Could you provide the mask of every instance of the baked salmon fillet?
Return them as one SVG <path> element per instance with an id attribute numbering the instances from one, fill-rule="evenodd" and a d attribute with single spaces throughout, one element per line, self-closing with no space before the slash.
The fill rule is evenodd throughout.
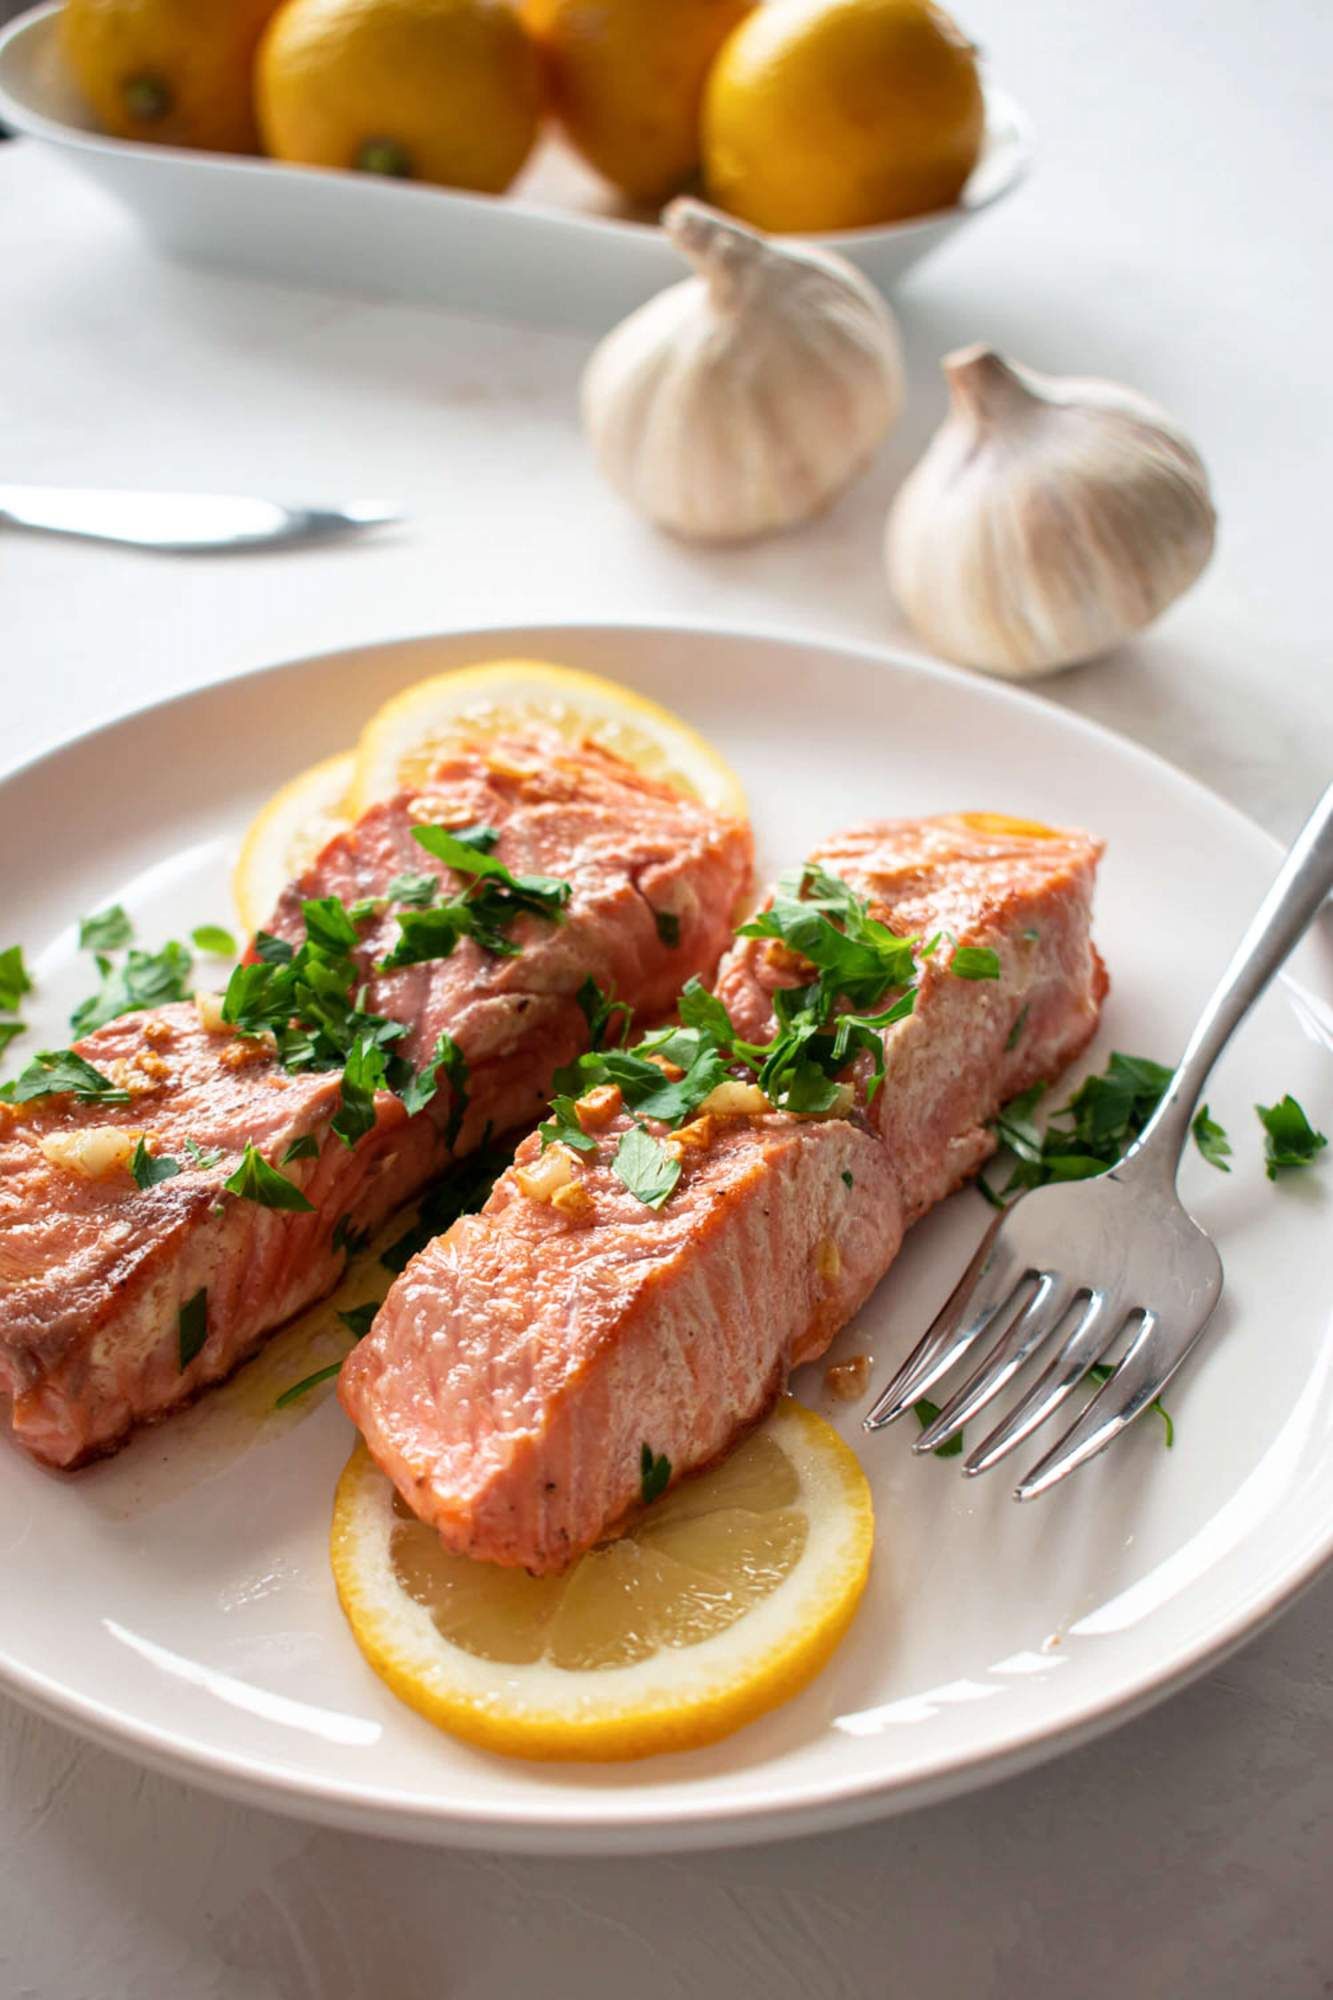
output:
<path id="1" fill-rule="evenodd" d="M 339 1397 L 402 1497 L 454 1550 L 539 1573 L 558 1569 L 605 1534 L 640 1498 L 644 1454 L 668 1459 L 673 1478 L 710 1462 L 767 1412 L 793 1367 L 818 1357 L 890 1267 L 909 1225 L 979 1168 L 996 1146 L 988 1123 L 1007 1099 L 1062 1070 L 1093 1036 L 1107 980 L 1088 933 L 1098 841 L 979 815 L 868 824 L 835 839 L 811 859 L 885 931 L 870 938 L 892 964 L 892 934 L 920 941 L 914 988 L 883 1027 L 864 1027 L 844 1066 L 824 1053 L 833 1081 L 814 1074 L 814 1094 L 839 1098 L 838 1115 L 793 1115 L 732 1074 L 676 1129 L 625 1102 L 634 1066 L 616 1061 L 580 1100 L 563 1099 L 565 1145 L 531 1134 L 480 1214 L 462 1219 L 409 1263 L 340 1375 Z M 737 1039 L 757 1049 L 792 1014 L 780 996 L 808 984 L 813 968 L 777 936 L 740 936 L 715 985 Z M 679 1079 L 690 1052 L 683 1037 L 654 1060 Z M 683 1018 L 705 1019 L 708 996 L 701 995 Z"/>
<path id="2" fill-rule="evenodd" d="M 74 1045 L 115 1096 L 85 1101 L 64 1092 L 0 1105 L 0 1390 L 10 1396 L 13 1435 L 36 1458 L 65 1468 L 117 1448 L 136 1424 L 159 1418 L 231 1372 L 272 1330 L 335 1286 L 350 1250 L 455 1157 L 540 1115 L 556 1069 L 588 1045 L 588 1021 L 578 996 L 590 976 L 648 1018 L 668 1010 L 690 972 L 712 975 L 751 875 L 751 838 L 745 824 L 704 809 L 605 753 L 539 729 L 443 760 L 424 789 L 377 805 L 327 845 L 307 873 L 284 894 L 249 974 L 261 981 L 306 939 L 309 903 L 350 931 L 340 976 L 355 1006 L 416 1089 L 368 1088 L 348 1144 L 333 1125 L 347 1110 L 342 1066 L 306 1068 L 252 1020 L 248 1033 L 222 1019 L 217 996 L 120 1015 Z M 490 932 L 440 937 L 438 906 L 477 882 L 424 849 L 415 832 L 432 827 L 463 833 L 478 867 L 503 867 L 511 881 L 546 881 L 549 915 L 504 891 L 487 909 Z M 250 1147 L 299 1197 L 287 1208 L 226 1188 Z M 427 954 L 386 972 L 384 959 Z"/>

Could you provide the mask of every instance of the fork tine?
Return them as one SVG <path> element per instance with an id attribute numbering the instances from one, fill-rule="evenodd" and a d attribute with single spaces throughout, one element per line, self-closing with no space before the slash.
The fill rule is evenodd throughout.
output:
<path id="1" fill-rule="evenodd" d="M 1041 1272 L 1036 1289 L 1024 1308 L 1008 1325 L 980 1364 L 913 1444 L 917 1454 L 928 1454 L 947 1442 L 1000 1393 L 1022 1365 L 1059 1325 L 1073 1292 L 1073 1285 L 1058 1272 Z"/>
<path id="2" fill-rule="evenodd" d="M 1199 1323 L 1173 1335 L 1163 1334 L 1162 1323 L 1151 1311 L 1145 1311 L 1142 1326 L 1116 1369 L 1076 1423 L 1015 1489 L 1015 1498 L 1025 1500 L 1037 1497 L 1105 1448 L 1149 1406 L 1172 1377 L 1205 1330 L 1215 1306 L 1215 1299 Z"/>
<path id="3" fill-rule="evenodd" d="M 1052 1361 L 1005 1418 L 974 1450 L 962 1470 L 970 1477 L 989 1470 L 1031 1434 L 1061 1404 L 1085 1376 L 1089 1367 L 1111 1346 L 1126 1321 L 1115 1300 L 1103 1291 L 1087 1296 L 1077 1310 L 1075 1324 Z"/>
<path id="4" fill-rule="evenodd" d="M 920 1342 L 863 1419 L 864 1429 L 874 1432 L 895 1421 L 938 1381 L 1009 1300 L 1025 1273 L 1019 1258 L 998 1235 L 1005 1216 L 996 1216 L 959 1281 Z"/>

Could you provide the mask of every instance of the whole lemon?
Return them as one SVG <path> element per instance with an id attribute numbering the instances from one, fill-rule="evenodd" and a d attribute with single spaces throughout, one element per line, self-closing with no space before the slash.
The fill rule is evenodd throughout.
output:
<path id="1" fill-rule="evenodd" d="M 76 81 L 103 128 L 117 137 L 230 152 L 256 151 L 258 146 L 252 99 L 252 65 L 261 33 L 280 0 L 226 0 L 226 4 L 200 4 L 200 0 L 67 0 L 60 16 L 60 44 Z"/>
<path id="2" fill-rule="evenodd" d="M 711 199 L 746 221 L 776 232 L 820 232 L 869 226 L 944 208 L 956 201 L 978 156 L 984 125 L 984 104 L 973 48 L 950 18 L 927 0 L 770 0 L 738 28 L 713 66 L 705 95 L 703 126 L 704 175 Z"/>
<path id="3" fill-rule="evenodd" d="M 536 137 L 542 105 L 540 57 L 511 0 L 289 0 L 272 22 L 260 48 L 256 77 L 257 112 L 265 146 L 275 157 L 307 164 L 378 172 L 495 194 L 505 189 L 521 168 Z"/>
<path id="4" fill-rule="evenodd" d="M 657 205 L 686 184 L 699 168 L 699 110 L 709 67 L 728 34 L 751 12 L 754 0 L 525 0 L 524 16 L 542 43 L 553 102 L 572 144 L 608 181 L 637 203 Z"/>

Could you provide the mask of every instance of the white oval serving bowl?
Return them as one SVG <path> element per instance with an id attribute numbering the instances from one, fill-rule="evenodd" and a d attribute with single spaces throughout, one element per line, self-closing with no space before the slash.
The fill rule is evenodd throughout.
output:
<path id="1" fill-rule="evenodd" d="M 532 322 L 602 329 L 684 273 L 682 262 L 657 224 L 614 212 L 610 195 L 555 137 L 545 141 L 511 193 L 501 197 L 464 193 L 362 175 L 279 165 L 268 160 L 122 141 L 99 133 L 66 72 L 57 47 L 58 0 L 52 0 L 0 30 L 0 122 L 58 149 L 72 166 L 126 206 L 161 249 L 268 277 L 379 296 L 422 301 Z M 884 290 L 973 217 L 1018 186 L 1030 164 L 1033 146 L 1026 116 L 1002 91 L 987 89 L 987 134 L 981 158 L 957 207 L 909 221 L 809 238 L 845 254 Z"/>

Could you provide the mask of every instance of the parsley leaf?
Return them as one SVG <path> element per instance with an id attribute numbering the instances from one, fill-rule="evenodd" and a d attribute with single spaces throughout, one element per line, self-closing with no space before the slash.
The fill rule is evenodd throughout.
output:
<path id="1" fill-rule="evenodd" d="M 520 914 L 528 911 L 558 923 L 572 892 L 570 883 L 543 875 L 515 875 L 490 852 L 499 838 L 493 829 L 481 827 L 455 832 L 440 826 L 416 826 L 412 834 L 419 844 L 453 871 L 468 878 L 466 889 L 450 900 L 400 915 L 400 938 L 381 966 L 385 970 L 450 956 L 461 936 L 470 936 L 486 951 L 497 956 L 515 956 L 518 948 L 507 935 L 507 926 Z"/>
<path id="2" fill-rule="evenodd" d="M 206 924 L 194 928 L 191 933 L 191 941 L 199 951 L 222 957 L 236 957 L 238 948 L 233 935 L 222 926 Z"/>
<path id="3" fill-rule="evenodd" d="M 1201 1105 L 1192 1123 L 1192 1132 L 1199 1152 L 1207 1162 L 1226 1174 L 1230 1172 L 1227 1160 L 1232 1150 L 1225 1129 L 1210 1118 L 1208 1104 Z"/>
<path id="4" fill-rule="evenodd" d="M 852 1174 L 849 1170 L 843 1170 L 840 1177 L 846 1187 L 850 1190 L 854 1187 L 854 1178 Z"/>
<path id="5" fill-rule="evenodd" d="M 0 952 L 0 1012 L 12 1013 L 16 1011 L 23 996 L 32 990 L 32 982 L 25 967 L 22 946 L 14 945 Z"/>
<path id="6" fill-rule="evenodd" d="M 193 1139 L 188 1137 L 183 1141 L 184 1149 L 196 1169 L 205 1170 L 217 1165 L 223 1157 L 221 1149 L 200 1147 Z"/>
<path id="7" fill-rule="evenodd" d="M 252 1143 L 247 1142 L 240 1164 L 223 1185 L 230 1192 L 267 1208 L 295 1212 L 314 1212 L 314 1205 L 298 1187 L 264 1159 Z"/>
<path id="8" fill-rule="evenodd" d="M 178 1315 L 178 1348 L 179 1368 L 183 1372 L 204 1347 L 207 1339 L 207 1287 L 202 1287 L 180 1307 Z"/>
<path id="9" fill-rule="evenodd" d="M 928 1398 L 921 1398 L 912 1407 L 922 1430 L 926 1429 L 941 1415 L 941 1408 Z M 960 1455 L 964 1448 L 963 1433 L 961 1429 L 934 1450 L 933 1455 L 939 1458 L 950 1458 Z"/>
<path id="10" fill-rule="evenodd" d="M 98 993 L 83 1001 L 70 1016 L 70 1027 L 79 1038 L 125 1013 L 187 998 L 193 963 L 191 955 L 180 942 L 170 941 L 157 954 L 132 948 L 120 967 L 99 953 L 95 961 L 103 981 Z"/>
<path id="11" fill-rule="evenodd" d="M 79 928 L 79 948 L 102 952 L 120 948 L 128 944 L 133 935 L 133 926 L 124 908 L 118 902 L 100 912 L 81 920 Z"/>
<path id="12" fill-rule="evenodd" d="M 1005 1043 L 1006 1052 L 1011 1051 L 1016 1047 L 1025 1029 L 1030 1010 L 1029 1004 L 1025 1003 L 1015 1019 Z"/>
<path id="13" fill-rule="evenodd" d="M 254 948 L 257 956 L 263 963 L 271 965 L 283 965 L 291 963 L 295 955 L 295 949 L 289 941 L 264 930 L 255 933 Z"/>
<path id="14" fill-rule="evenodd" d="M 654 910 L 653 914 L 658 937 L 661 943 L 669 949 L 678 948 L 680 943 L 681 927 L 679 915 L 663 910 Z"/>
<path id="15" fill-rule="evenodd" d="M 1159 1398 L 1154 1399 L 1147 1407 L 1156 1413 L 1162 1420 L 1165 1428 L 1164 1445 L 1169 1449 L 1173 1447 L 1175 1434 L 1173 1420 Z M 1114 1371 L 1114 1364 L 1095 1363 L 1090 1366 L 1084 1379 L 1100 1384 L 1105 1382 Z"/>
<path id="16" fill-rule="evenodd" d="M 585 1133 L 578 1121 L 574 1098 L 561 1094 L 554 1098 L 551 1105 L 552 1116 L 538 1127 L 543 1152 L 553 1143 L 562 1143 L 581 1153 L 596 1153 L 598 1140 L 591 1134 Z"/>
<path id="17" fill-rule="evenodd" d="M 640 1126 L 635 1125 L 623 1134 L 612 1163 L 615 1173 L 632 1194 L 647 1206 L 658 1209 L 666 1202 L 680 1178 L 681 1164 L 669 1155 L 662 1143 Z"/>
<path id="18" fill-rule="evenodd" d="M 336 1377 L 341 1372 L 342 1362 L 338 1361 L 323 1367 L 289 1387 L 275 1398 L 274 1409 L 284 1409 L 302 1397 L 313 1388 Z"/>
<path id="19" fill-rule="evenodd" d="M 1298 1168 L 1311 1164 L 1317 1155 L 1328 1143 L 1326 1136 L 1313 1128 L 1301 1106 L 1289 1093 L 1271 1106 L 1256 1105 L 1255 1109 L 1265 1132 L 1265 1157 L 1267 1177 L 1275 1180 L 1281 1170 Z"/>
<path id="20" fill-rule="evenodd" d="M 632 1024 L 633 1011 L 628 1003 L 615 999 L 614 994 L 603 991 L 593 978 L 587 977 L 576 993 L 576 999 L 588 1025 L 590 1049 L 596 1051 L 609 1040 L 610 1024 L 617 1014 L 623 1016 L 617 1041 L 622 1045 L 627 1041 Z"/>
<path id="21" fill-rule="evenodd" d="M 644 1505 L 649 1505 L 665 1491 L 671 1477 L 671 1463 L 665 1455 L 654 1455 L 650 1445 L 645 1441 L 641 1446 L 640 1469 L 641 1499 Z"/>
<path id="22" fill-rule="evenodd" d="M 25 1102 L 66 1093 L 81 1101 L 108 1105 L 129 1103 L 131 1095 L 72 1050 L 39 1052 L 16 1079 L 0 1087 L 0 1101 Z"/>
<path id="23" fill-rule="evenodd" d="M 362 1034 L 348 1051 L 342 1077 L 339 1109 L 331 1121 L 331 1129 L 349 1149 L 374 1128 L 376 1122 L 375 1093 L 386 1086 L 385 1059 L 383 1049 L 370 1035 Z"/>
<path id="24" fill-rule="evenodd" d="M 369 1330 L 382 1305 L 383 1300 L 373 1300 L 352 1308 L 338 1311 L 338 1318 L 353 1334 L 359 1341 Z"/>
<path id="25" fill-rule="evenodd" d="M 469 1070 L 465 1056 L 456 1041 L 446 1032 L 441 1031 L 432 1057 L 399 1093 L 410 1116 L 423 1109 L 436 1095 L 441 1070 L 449 1082 L 452 1094 L 449 1119 L 446 1129 L 446 1143 L 453 1147 L 467 1107 Z"/>
<path id="26" fill-rule="evenodd" d="M 991 948 L 960 945 L 955 948 L 948 968 L 954 976 L 970 980 L 999 979 L 1001 970 L 999 955 Z"/>
<path id="27" fill-rule="evenodd" d="M 417 908 L 428 908 L 440 892 L 441 885 L 440 878 L 432 873 L 424 871 L 404 871 L 390 880 L 385 893 L 389 900 Z"/>
<path id="28" fill-rule="evenodd" d="M 351 1213 L 347 1212 L 338 1218 L 331 1236 L 331 1246 L 334 1251 L 343 1250 L 350 1259 L 366 1248 L 370 1240 L 369 1232 L 356 1230 L 352 1225 Z"/>
<path id="29" fill-rule="evenodd" d="M 130 1171 L 139 1189 L 148 1189 L 178 1175 L 181 1170 L 179 1161 L 167 1155 L 149 1155 L 144 1140 L 140 1137 L 129 1160 Z"/>
<path id="30" fill-rule="evenodd" d="M 5 1051 L 13 1039 L 27 1031 L 27 1025 L 18 1019 L 9 1021 L 0 1021 L 0 1055 Z"/>
<path id="31" fill-rule="evenodd" d="M 279 1166 L 284 1166 L 294 1161 L 318 1157 L 320 1149 L 319 1140 L 312 1134 L 304 1134 L 291 1141 L 280 1157 Z"/>

